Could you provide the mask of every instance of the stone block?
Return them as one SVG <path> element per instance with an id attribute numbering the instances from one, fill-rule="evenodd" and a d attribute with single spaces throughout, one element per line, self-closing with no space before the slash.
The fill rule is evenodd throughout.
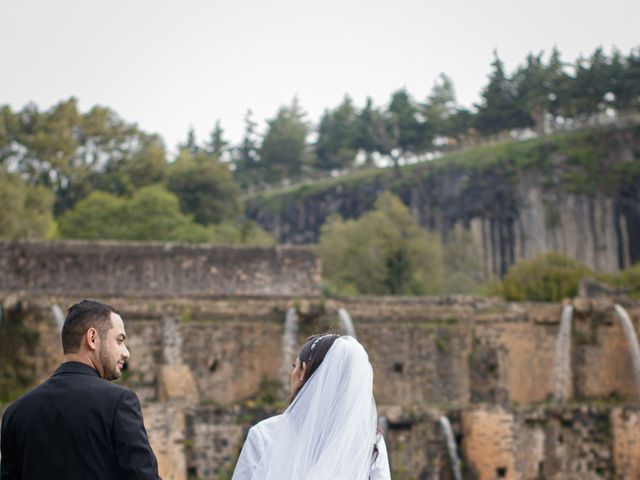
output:
<path id="1" fill-rule="evenodd" d="M 519 478 L 516 468 L 514 429 L 514 420 L 513 415 L 505 410 L 481 408 L 476 410 L 467 411 L 462 413 L 463 438 L 463 448 L 464 456 L 467 460 L 470 468 L 478 480 L 492 480 L 498 478 L 510 479 L 515 480 Z"/>
<path id="2" fill-rule="evenodd" d="M 616 474 L 615 478 L 622 479 L 635 479 L 640 478 L 640 409 L 618 408 L 611 411 L 610 417 L 613 436 L 613 461 Z"/>
<path id="3" fill-rule="evenodd" d="M 185 414 L 183 409 L 174 405 L 166 405 L 155 403 L 146 405 L 143 410 L 143 414 L 150 443 L 158 461 L 159 473 L 162 480 L 187 480 L 187 462 L 185 452 Z"/>
<path id="4" fill-rule="evenodd" d="M 199 399 L 197 386 L 191 370 L 188 365 L 161 365 L 158 370 L 158 399 L 162 402 L 177 400 L 185 401 L 191 403 L 197 403 Z"/>

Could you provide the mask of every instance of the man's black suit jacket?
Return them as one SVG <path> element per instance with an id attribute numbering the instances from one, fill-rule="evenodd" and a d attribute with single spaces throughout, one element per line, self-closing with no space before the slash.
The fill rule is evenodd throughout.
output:
<path id="1" fill-rule="evenodd" d="M 120 386 L 101 379 L 94 369 L 81 363 L 70 362 L 62 364 L 48 380 L 20 398 L 7 409 L 2 419 L 0 480 L 26 479 L 35 480 L 46 479 L 75 480 L 158 479 L 157 462 L 148 440 L 137 396 L 131 391 Z"/>

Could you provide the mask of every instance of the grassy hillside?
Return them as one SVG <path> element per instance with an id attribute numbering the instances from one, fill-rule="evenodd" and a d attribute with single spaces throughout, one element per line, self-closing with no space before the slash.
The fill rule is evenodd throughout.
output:
<path id="1" fill-rule="evenodd" d="M 383 184 L 386 188 L 396 191 L 421 182 L 446 170 L 499 170 L 515 181 L 522 172 L 535 170 L 544 174 L 545 181 L 543 186 L 549 188 L 560 188 L 570 192 L 588 194 L 600 190 L 605 192 L 618 190 L 640 175 L 640 124 L 631 127 L 619 128 L 611 127 L 562 133 L 520 142 L 510 142 L 497 145 L 478 147 L 450 154 L 436 160 L 402 167 L 399 175 L 391 168 L 357 170 L 346 176 L 324 179 L 258 194 L 248 201 L 276 213 L 287 203 L 300 200 L 311 195 L 340 186 L 353 190 L 367 184 Z"/>

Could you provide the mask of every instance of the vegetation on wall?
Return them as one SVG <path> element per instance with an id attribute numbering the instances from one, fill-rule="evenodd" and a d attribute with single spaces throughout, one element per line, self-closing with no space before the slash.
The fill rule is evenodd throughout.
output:
<path id="1" fill-rule="evenodd" d="M 502 281 L 497 287 L 496 292 L 503 296 L 506 300 L 519 301 L 540 301 L 557 302 L 577 295 L 581 279 L 592 274 L 589 269 L 575 260 L 557 253 L 547 253 L 538 256 L 531 260 L 519 262 L 511 267 Z"/>
<path id="2" fill-rule="evenodd" d="M 628 295 L 635 298 L 640 298 L 640 263 L 635 263 L 637 264 L 628 267 L 620 272 L 608 274 L 602 274 L 597 276 L 597 279 L 625 292 Z"/>

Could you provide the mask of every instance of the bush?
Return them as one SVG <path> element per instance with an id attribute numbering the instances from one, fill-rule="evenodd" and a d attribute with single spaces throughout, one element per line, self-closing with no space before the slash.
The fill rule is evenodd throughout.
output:
<path id="1" fill-rule="evenodd" d="M 499 286 L 499 292 L 506 300 L 521 301 L 527 300 L 536 301 L 560 301 L 565 298 L 578 295 L 580 279 L 591 274 L 589 269 L 575 260 L 557 253 L 546 253 L 528 261 L 524 261 L 512 266 Z"/>
<path id="2" fill-rule="evenodd" d="M 640 298 L 640 263 L 637 263 L 621 271 L 613 274 L 602 274 L 597 277 L 598 280 L 609 284 L 628 293 L 631 297 Z"/>

